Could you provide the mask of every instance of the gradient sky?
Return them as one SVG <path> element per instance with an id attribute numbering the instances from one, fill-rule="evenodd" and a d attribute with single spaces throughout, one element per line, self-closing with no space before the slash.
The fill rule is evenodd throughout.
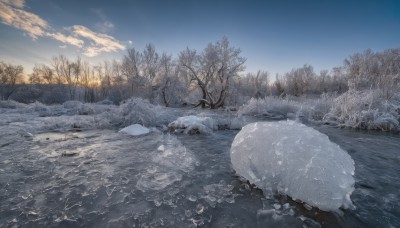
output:
<path id="1" fill-rule="evenodd" d="M 89 0 L 0 0 L 0 60 L 25 66 L 26 73 L 30 73 L 32 66 L 36 63 L 50 64 L 51 57 L 60 54 L 73 58 L 79 55 L 84 59 L 94 63 L 113 58 L 121 58 L 129 47 L 134 47 L 141 51 L 148 42 L 154 44 L 158 52 L 167 52 L 175 56 L 187 46 L 201 51 L 209 42 L 214 42 L 227 35 L 233 46 L 241 48 L 243 56 L 247 58 L 247 72 L 255 72 L 259 69 L 269 71 L 272 75 L 289 71 L 304 64 L 312 64 L 316 72 L 342 65 L 344 59 L 354 53 L 370 48 L 375 52 L 390 48 L 400 48 L 400 0 L 357 1 L 327 0 L 278 0 L 274 1 L 216 0 L 120 0 L 107 1 Z"/>

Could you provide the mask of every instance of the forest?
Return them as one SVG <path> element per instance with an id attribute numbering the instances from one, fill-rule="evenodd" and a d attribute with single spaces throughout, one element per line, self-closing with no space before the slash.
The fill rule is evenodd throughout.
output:
<path id="1" fill-rule="evenodd" d="M 36 64 L 29 75 L 25 73 L 23 66 L 0 61 L 0 94 L 2 106 L 6 106 L 8 100 L 24 103 L 60 104 L 72 100 L 88 103 L 97 103 L 118 105 L 130 98 L 141 98 L 155 105 L 170 107 L 196 107 L 237 111 L 241 114 L 288 117 L 292 115 L 314 121 L 337 126 L 388 131 L 398 131 L 400 127 L 400 49 L 396 48 L 375 52 L 369 49 L 359 53 L 355 53 L 344 59 L 343 64 L 332 69 L 315 72 L 313 66 L 306 64 L 289 72 L 273 76 L 263 70 L 253 73 L 246 72 L 246 57 L 242 56 L 241 49 L 231 45 L 227 36 L 209 44 L 202 50 L 195 50 L 188 47 L 175 56 L 157 51 L 153 44 L 147 44 L 143 51 L 132 48 L 128 49 L 122 59 L 114 59 L 93 65 L 79 58 L 70 59 L 63 55 L 54 56 L 48 64 Z"/>

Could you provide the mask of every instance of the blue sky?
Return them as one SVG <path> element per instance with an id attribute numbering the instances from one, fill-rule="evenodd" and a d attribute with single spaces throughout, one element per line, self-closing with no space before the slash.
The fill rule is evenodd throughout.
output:
<path id="1" fill-rule="evenodd" d="M 125 54 L 127 48 L 134 47 L 141 51 L 147 43 L 153 43 L 159 52 L 167 52 L 175 56 L 187 46 L 201 51 L 209 42 L 214 42 L 226 35 L 234 46 L 241 48 L 243 56 L 247 58 L 247 72 L 254 72 L 259 69 L 269 71 L 272 75 L 289 71 L 295 67 L 300 67 L 304 64 L 311 64 L 317 72 L 323 69 L 330 69 L 335 66 L 340 66 L 345 58 L 354 53 L 370 48 L 375 51 L 381 51 L 390 48 L 400 48 L 400 1 L 396 0 L 357 1 L 325 0 L 291 0 L 261 1 L 229 0 L 185 0 L 102 1 L 90 0 L 81 1 L 49 0 L 0 0 L 0 60 L 24 65 L 28 74 L 35 63 L 49 64 L 52 56 L 63 54 L 73 58 L 78 55 L 92 63 L 114 58 L 118 59 Z"/>

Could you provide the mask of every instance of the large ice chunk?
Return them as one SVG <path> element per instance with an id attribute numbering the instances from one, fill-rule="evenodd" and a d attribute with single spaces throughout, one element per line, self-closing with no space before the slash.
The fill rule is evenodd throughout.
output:
<path id="1" fill-rule="evenodd" d="M 180 130 L 178 129 L 184 130 L 185 133 L 193 134 L 194 133 L 210 133 L 215 127 L 216 129 L 216 125 L 213 119 L 209 117 L 202 117 L 191 115 L 188 116 L 180 117 L 176 120 L 172 122 L 168 125 L 169 128 L 175 130 Z"/>
<path id="2" fill-rule="evenodd" d="M 127 134 L 134 136 L 137 136 L 146 134 L 150 132 L 151 131 L 147 128 L 142 126 L 143 125 L 138 124 L 134 124 L 120 130 L 119 132 Z"/>
<path id="3" fill-rule="evenodd" d="M 353 207 L 350 196 L 354 188 L 354 162 L 350 156 L 337 145 L 329 140 L 327 136 L 314 129 L 293 121 L 280 121 L 278 122 L 259 122 L 246 125 L 236 136 L 231 147 L 231 162 L 236 172 L 263 190 L 266 195 L 276 191 L 282 194 L 286 194 L 293 198 L 325 211 L 336 211 L 341 207 L 346 208 Z"/>

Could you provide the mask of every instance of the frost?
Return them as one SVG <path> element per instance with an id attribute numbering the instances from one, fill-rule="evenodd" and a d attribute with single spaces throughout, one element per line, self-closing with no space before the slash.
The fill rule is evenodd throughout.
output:
<path id="1" fill-rule="evenodd" d="M 301 104 L 297 102 L 286 99 L 283 99 L 271 97 L 267 97 L 263 99 L 257 99 L 253 98 L 249 100 L 246 104 L 241 107 L 238 112 L 239 115 L 262 115 L 267 117 L 276 118 L 285 118 L 288 113 L 297 113 L 300 108 L 301 108 Z"/>
<path id="2" fill-rule="evenodd" d="M 134 136 L 145 135 L 143 134 L 147 134 L 151 131 L 147 128 L 142 126 L 143 125 L 138 124 L 134 124 L 120 130 L 119 132 L 127 134 Z"/>
<path id="3" fill-rule="evenodd" d="M 387 100 L 380 90 L 360 91 L 350 90 L 335 99 L 330 112 L 324 117 L 324 121 L 328 122 L 332 122 L 343 126 L 355 128 L 381 130 L 385 131 L 390 130 L 399 130 L 400 126 L 399 122 L 400 120 L 400 99 L 397 100 L 394 98 Z"/>
<path id="4" fill-rule="evenodd" d="M 184 132 L 188 134 L 201 133 L 211 133 L 216 127 L 216 125 L 213 119 L 209 117 L 202 117 L 191 115 L 189 116 L 179 117 L 178 119 L 172 122 L 168 125 L 169 128 L 175 130 L 184 130 Z"/>
<path id="5" fill-rule="evenodd" d="M 263 190 L 266 195 L 274 191 L 291 196 L 294 199 L 298 199 L 310 205 L 325 211 L 336 211 L 341 207 L 348 208 L 353 206 L 350 197 L 354 187 L 354 162 L 349 155 L 338 146 L 330 141 L 327 136 L 311 128 L 293 121 L 282 121 L 278 122 L 260 122 L 247 125 L 236 135 L 231 148 L 231 161 L 236 172 Z"/>

